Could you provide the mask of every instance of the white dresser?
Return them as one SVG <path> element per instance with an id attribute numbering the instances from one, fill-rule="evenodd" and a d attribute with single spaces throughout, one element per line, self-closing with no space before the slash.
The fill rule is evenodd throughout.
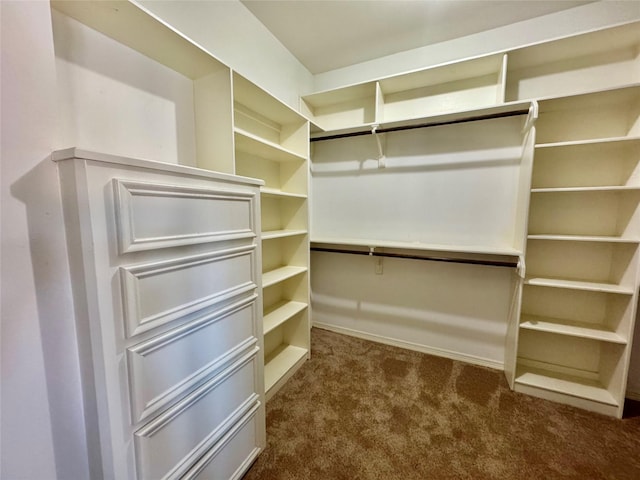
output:
<path id="1" fill-rule="evenodd" d="M 59 167 L 83 376 L 84 402 L 93 477 L 120 479 L 200 478 L 225 480 L 242 476 L 265 445 L 260 233 L 260 181 L 181 166 L 70 149 L 52 154 Z"/>

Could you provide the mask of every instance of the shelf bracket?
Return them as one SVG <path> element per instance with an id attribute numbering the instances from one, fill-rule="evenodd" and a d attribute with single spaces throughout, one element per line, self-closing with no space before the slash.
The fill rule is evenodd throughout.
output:
<path id="1" fill-rule="evenodd" d="M 520 278 L 524 279 L 526 275 L 526 268 L 525 259 L 523 255 L 519 256 L 519 257 L 517 265 L 516 270 L 517 273 Z"/>
<path id="2" fill-rule="evenodd" d="M 532 100 L 529 109 L 528 115 L 524 126 L 522 130 L 523 134 L 529 131 L 533 127 L 537 120 L 539 116 L 539 106 L 537 100 Z"/>
<path id="3" fill-rule="evenodd" d="M 369 256 L 373 257 L 374 261 L 374 273 L 377 275 L 381 275 L 383 272 L 383 257 L 376 253 L 375 250 L 376 246 L 370 246 L 369 249 Z"/>
<path id="4" fill-rule="evenodd" d="M 371 134 L 373 134 L 376 140 L 378 151 L 378 168 L 386 168 L 386 157 L 384 151 L 386 147 L 386 138 L 383 133 L 378 133 L 376 129 L 380 126 L 375 123 L 372 127 Z"/>

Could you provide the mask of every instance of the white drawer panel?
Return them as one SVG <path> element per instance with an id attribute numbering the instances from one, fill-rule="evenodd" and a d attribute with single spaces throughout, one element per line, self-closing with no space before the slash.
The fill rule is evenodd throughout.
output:
<path id="1" fill-rule="evenodd" d="M 258 396 L 254 389 L 257 364 L 257 347 L 233 365 L 198 389 L 135 433 L 135 446 L 138 463 L 138 477 L 148 479 L 176 478 L 184 474 L 193 464 L 199 458 L 217 442 L 249 411 L 259 403 Z"/>
<path id="2" fill-rule="evenodd" d="M 255 245 L 249 245 L 201 255 L 195 255 L 159 262 L 120 268 L 126 331 L 128 337 L 138 334 L 239 294 L 256 287 L 253 271 Z"/>
<path id="3" fill-rule="evenodd" d="M 114 179 L 115 203 L 119 247 L 120 253 L 242 238 L 252 238 L 256 236 L 252 229 L 254 196 L 251 192 L 181 186 L 130 181 Z"/>
<path id="4" fill-rule="evenodd" d="M 241 478 L 261 451 L 256 433 L 259 428 L 256 412 L 258 405 L 255 410 L 251 412 L 241 421 L 234 428 L 230 433 L 201 458 L 195 466 L 184 476 L 184 480 L 190 480 L 196 478 L 200 480 L 235 480 Z"/>
<path id="5" fill-rule="evenodd" d="M 187 324 L 129 348 L 127 352 L 131 389 L 132 422 L 134 424 L 156 413 L 175 401 L 180 396 L 193 389 L 244 351 L 256 344 L 257 340 L 254 326 L 256 293 L 248 297 L 223 308 L 208 313 Z"/>

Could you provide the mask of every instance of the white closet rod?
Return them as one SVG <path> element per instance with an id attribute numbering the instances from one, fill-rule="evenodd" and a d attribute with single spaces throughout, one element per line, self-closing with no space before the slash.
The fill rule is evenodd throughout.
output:
<path id="1" fill-rule="evenodd" d="M 479 115 L 460 118 L 454 120 L 427 122 L 416 124 L 382 128 L 377 128 L 369 130 L 330 135 L 319 137 L 310 138 L 310 142 L 314 142 L 367 135 L 378 134 L 423 128 L 457 124 L 478 121 L 517 116 L 522 115 L 528 115 L 531 109 L 519 109 L 513 111 Z"/>
<path id="2" fill-rule="evenodd" d="M 475 259 L 468 259 L 452 257 L 427 255 L 405 254 L 398 253 L 380 252 L 372 250 L 367 251 L 338 248 L 316 247 L 310 247 L 311 252 L 312 251 L 371 256 L 386 257 L 408 259 L 453 263 L 469 264 L 490 266 L 516 268 L 518 265 L 518 261 L 503 261 Z"/>

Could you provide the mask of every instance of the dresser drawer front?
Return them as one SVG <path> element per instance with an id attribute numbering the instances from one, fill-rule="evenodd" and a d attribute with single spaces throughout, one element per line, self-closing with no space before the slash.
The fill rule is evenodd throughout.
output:
<path id="1" fill-rule="evenodd" d="M 217 444 L 203 456 L 182 479 L 187 480 L 195 479 L 202 480 L 236 480 L 240 479 L 260 453 L 261 449 L 257 432 L 261 429 L 259 417 L 257 413 L 258 407 L 251 411 Z"/>
<path id="2" fill-rule="evenodd" d="M 260 404 L 255 387 L 258 347 L 235 362 L 218 375 L 135 433 L 135 446 L 138 463 L 138 477 L 142 479 L 178 478 L 191 468 L 198 459 L 218 442 L 250 411 Z"/>
<path id="3" fill-rule="evenodd" d="M 120 253 L 245 238 L 250 239 L 257 235 L 252 229 L 254 224 L 252 203 L 255 197 L 251 192 L 213 188 L 193 187 L 114 179 L 115 209 L 117 223 L 118 245 Z"/>
<path id="4" fill-rule="evenodd" d="M 258 334 L 255 330 L 256 301 L 257 295 L 253 294 L 222 308 L 207 312 L 193 321 L 128 349 L 127 353 L 131 392 L 132 423 L 135 424 L 161 411 L 220 371 L 225 365 L 256 345 Z"/>
<path id="5" fill-rule="evenodd" d="M 129 338 L 133 336 L 180 318 L 220 302 L 225 299 L 256 287 L 256 282 L 254 276 L 255 246 L 251 245 L 200 255 L 195 255 L 141 265 L 120 267 L 126 332 Z"/>

